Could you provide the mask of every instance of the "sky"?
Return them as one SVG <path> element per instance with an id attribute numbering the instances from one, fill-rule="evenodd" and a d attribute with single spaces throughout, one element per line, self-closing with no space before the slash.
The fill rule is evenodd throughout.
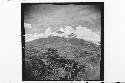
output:
<path id="1" fill-rule="evenodd" d="M 45 4 L 33 4 L 31 5 L 26 5 L 22 6 L 24 7 L 24 22 L 27 23 L 31 24 L 32 25 L 32 29 L 28 28 L 25 29 L 25 33 L 31 33 L 29 34 L 35 33 L 39 33 L 43 32 L 49 27 L 50 27 L 54 30 L 58 29 L 61 26 L 71 26 L 75 28 L 76 27 L 80 25 L 84 26 L 82 27 L 87 27 L 96 32 L 99 32 L 100 34 L 101 28 L 101 12 L 98 6 L 92 5 L 75 5 L 71 4 L 67 5 L 61 5 Z"/>

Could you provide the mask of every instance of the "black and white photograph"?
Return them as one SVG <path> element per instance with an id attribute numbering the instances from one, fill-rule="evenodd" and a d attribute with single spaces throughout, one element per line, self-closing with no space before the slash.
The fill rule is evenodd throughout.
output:
<path id="1" fill-rule="evenodd" d="M 60 2 L 54 3 L 50 2 L 48 3 L 21 3 L 21 27 L 22 59 L 22 81 L 104 81 L 104 2 Z"/>

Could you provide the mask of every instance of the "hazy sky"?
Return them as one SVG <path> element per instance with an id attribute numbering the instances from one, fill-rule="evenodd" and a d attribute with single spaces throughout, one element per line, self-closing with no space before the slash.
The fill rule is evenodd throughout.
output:
<path id="1" fill-rule="evenodd" d="M 71 5 L 73 4 L 67 5 L 60 5 L 44 4 L 34 4 L 30 5 L 24 6 L 24 22 L 32 24 L 33 28 L 31 29 L 26 29 L 26 33 L 33 33 L 38 32 L 38 33 L 43 31 L 48 27 L 53 27 L 51 28 L 56 29 L 60 26 L 69 25 L 73 27 L 75 27 L 79 25 L 85 26 L 95 31 L 97 30 L 100 31 L 101 27 L 101 13 L 98 7 L 93 5 L 89 6 L 91 5 Z"/>

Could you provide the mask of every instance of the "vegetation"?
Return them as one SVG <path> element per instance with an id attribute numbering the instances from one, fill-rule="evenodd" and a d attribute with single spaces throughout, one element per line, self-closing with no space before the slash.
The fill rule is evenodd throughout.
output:
<path id="1" fill-rule="evenodd" d="M 28 76 L 29 79 L 24 79 L 27 80 L 100 80 L 99 76 L 100 77 L 98 72 L 100 72 L 100 63 L 101 57 L 100 46 L 96 46 L 95 44 L 81 40 L 73 38 L 72 39 L 56 37 L 52 37 L 48 38 L 40 39 L 25 43 L 25 75 Z M 26 70 L 30 70 L 30 76 L 29 74 Z"/>

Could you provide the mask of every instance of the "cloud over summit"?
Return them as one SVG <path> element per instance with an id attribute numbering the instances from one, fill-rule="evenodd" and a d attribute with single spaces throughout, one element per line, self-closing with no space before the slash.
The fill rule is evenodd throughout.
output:
<path id="1" fill-rule="evenodd" d="M 74 29 L 70 26 L 64 26 L 66 27 L 61 27 L 57 30 L 56 31 L 52 31 L 52 28 L 50 27 L 47 28 L 44 33 L 37 34 L 39 33 L 31 34 L 33 35 L 26 39 L 28 40 L 26 40 L 27 42 L 30 41 L 41 38 L 46 38 L 50 36 L 57 36 L 66 38 L 70 38 L 74 37 L 75 34 L 75 38 L 82 39 L 87 40 L 85 41 L 90 41 L 94 43 L 96 43 L 100 42 L 100 36 L 94 32 L 93 32 L 89 29 L 86 27 L 79 26 L 75 28 L 77 29 Z M 70 35 L 74 34 L 73 35 L 73 36 Z"/>

